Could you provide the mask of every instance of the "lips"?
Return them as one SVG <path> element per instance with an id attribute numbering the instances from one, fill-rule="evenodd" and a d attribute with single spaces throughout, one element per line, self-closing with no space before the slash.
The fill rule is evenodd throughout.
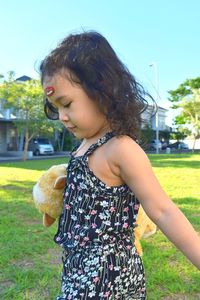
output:
<path id="1" fill-rule="evenodd" d="M 72 130 L 76 128 L 76 126 L 72 126 L 74 127 L 67 127 L 67 129 Z"/>

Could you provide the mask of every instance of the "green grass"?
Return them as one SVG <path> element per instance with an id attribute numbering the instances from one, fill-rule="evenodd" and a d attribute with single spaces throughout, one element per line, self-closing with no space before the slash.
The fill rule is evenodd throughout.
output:
<path id="1" fill-rule="evenodd" d="M 61 251 L 52 240 L 57 228 L 56 224 L 47 229 L 42 226 L 42 216 L 35 208 L 32 199 L 32 187 L 42 173 L 52 165 L 66 162 L 64 158 L 57 159 L 9 163 L 2 163 L 0 167 L 0 245 L 0 299 L 7 300 L 52 300 L 60 291 Z M 167 239 L 159 230 L 156 234 L 142 241 L 144 254 L 143 259 L 146 271 L 148 296 L 148 300 L 173 299 L 200 299 L 200 275 L 196 268 L 189 263 L 186 259 Z M 181 154 L 159 155 L 149 155 L 156 174 L 166 192 L 185 214 L 199 233 L 200 231 L 200 154 Z"/>

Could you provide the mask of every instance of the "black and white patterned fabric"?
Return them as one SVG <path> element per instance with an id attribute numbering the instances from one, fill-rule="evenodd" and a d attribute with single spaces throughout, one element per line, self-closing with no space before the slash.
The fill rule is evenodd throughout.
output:
<path id="1" fill-rule="evenodd" d="M 77 147 L 71 152 L 71 156 L 67 170 L 67 185 L 64 191 L 63 208 L 62 213 L 59 220 L 58 229 L 54 239 L 56 243 L 63 247 L 62 294 L 55 299 L 58 300 L 71 299 L 94 300 L 142 300 L 146 299 L 145 278 L 143 265 L 134 245 L 133 230 L 138 212 L 139 207 L 139 203 L 133 193 L 126 184 L 119 186 L 108 186 L 98 178 L 97 178 L 89 167 L 88 158 L 96 149 L 105 143 L 114 136 L 112 132 L 108 132 L 89 148 L 83 156 L 74 157 L 73 154 Z"/>

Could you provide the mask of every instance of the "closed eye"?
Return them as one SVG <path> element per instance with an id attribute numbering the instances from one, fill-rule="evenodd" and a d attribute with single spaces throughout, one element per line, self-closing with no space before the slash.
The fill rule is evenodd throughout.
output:
<path id="1" fill-rule="evenodd" d="M 72 102 L 68 102 L 70 103 L 63 105 L 64 108 L 69 108 Z"/>

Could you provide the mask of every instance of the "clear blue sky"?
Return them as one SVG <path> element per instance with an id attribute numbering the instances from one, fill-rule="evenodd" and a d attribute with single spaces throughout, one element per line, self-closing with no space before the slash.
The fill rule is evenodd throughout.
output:
<path id="1" fill-rule="evenodd" d="M 141 83 L 155 96 L 155 68 L 148 65 L 153 62 L 157 65 L 159 81 L 159 90 L 161 99 L 158 103 L 167 109 L 171 104 L 167 101 L 167 91 L 175 88 L 187 78 L 194 78 L 200 75 L 200 0 L 185 1 L 181 0 L 142 0 L 138 1 L 132 0 L 79 0 L 75 1 L 61 0 L 0 0 L 1 17 L 0 22 L 0 73 L 6 74 L 9 70 L 15 71 L 17 76 L 28 75 L 32 77 L 38 77 L 34 69 L 49 51 L 54 48 L 59 41 L 69 33 L 82 29 L 93 29 L 102 33 L 109 41 L 121 59 Z"/>

